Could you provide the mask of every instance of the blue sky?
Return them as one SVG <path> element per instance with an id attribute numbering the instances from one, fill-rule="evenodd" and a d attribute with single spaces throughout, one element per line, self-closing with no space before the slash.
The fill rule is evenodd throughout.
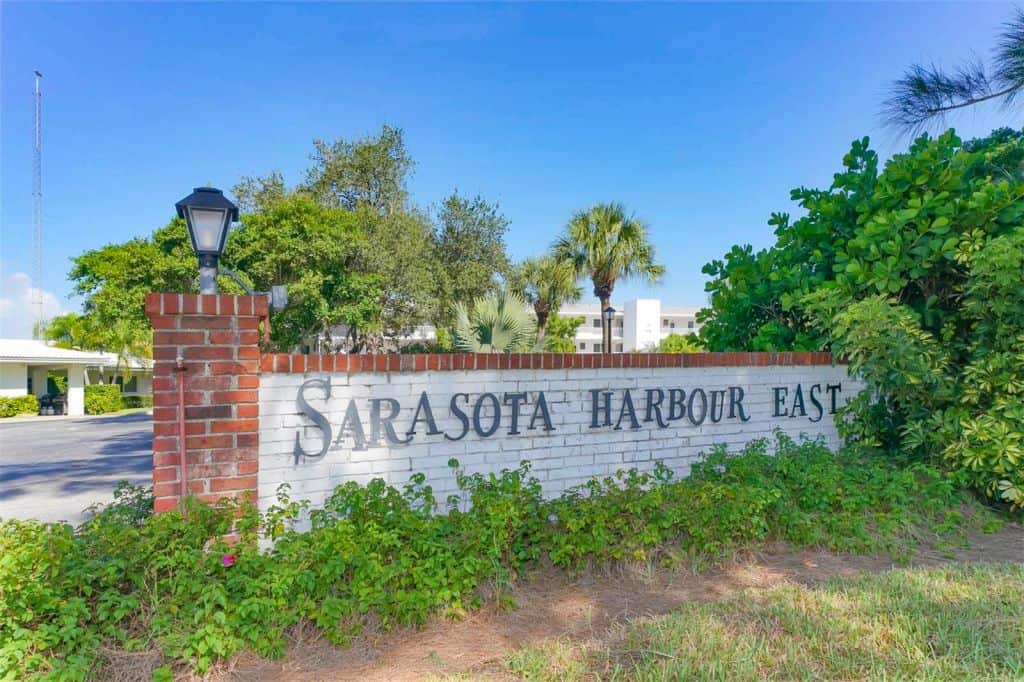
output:
<path id="1" fill-rule="evenodd" d="M 23 301 L 31 264 L 32 70 L 44 73 L 44 280 L 49 312 L 78 308 L 66 278 L 72 255 L 148 232 L 172 218 L 174 202 L 205 181 L 228 189 L 242 176 L 281 170 L 292 184 L 300 180 L 315 138 L 353 137 L 376 131 L 384 121 L 403 128 L 417 166 L 410 187 L 415 203 L 433 206 L 455 188 L 499 202 L 511 222 L 507 245 L 517 259 L 544 251 L 573 210 L 601 201 L 620 200 L 646 221 L 668 275 L 658 287 L 621 284 L 615 300 L 650 294 L 672 304 L 704 304 L 702 265 L 736 243 L 771 244 L 770 212 L 792 210 L 788 190 L 799 185 L 827 186 L 852 139 L 868 134 L 884 157 L 906 144 L 881 126 L 876 112 L 888 84 L 915 60 L 950 65 L 974 52 L 987 55 L 999 26 L 1012 12 L 1011 4 L 662 4 L 378 5 L 314 4 L 39 4 L 1 3 L 0 106 L 2 193 L 0 336 L 26 335 L 31 327 Z M 1019 115 L 979 109 L 953 121 L 963 136 L 982 135 L 996 125 L 1021 124 Z"/>

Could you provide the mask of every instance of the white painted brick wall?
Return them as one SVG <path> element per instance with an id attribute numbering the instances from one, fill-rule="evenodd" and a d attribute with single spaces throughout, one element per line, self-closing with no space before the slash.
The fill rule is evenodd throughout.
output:
<path id="1" fill-rule="evenodd" d="M 845 366 L 772 366 L 746 367 L 443 371 L 342 374 L 262 374 L 260 400 L 259 507 L 264 510 L 274 502 L 277 488 L 283 481 L 291 484 L 293 496 L 320 505 L 334 487 L 348 481 L 367 482 L 376 477 L 401 487 L 414 472 L 424 472 L 439 501 L 458 489 L 448 459 L 456 458 L 466 472 L 497 472 L 527 459 L 548 496 L 591 478 L 630 468 L 650 469 L 660 460 L 680 475 L 687 475 L 692 462 L 713 445 L 723 443 L 736 450 L 754 438 L 771 437 L 776 428 L 792 436 L 823 436 L 830 445 L 839 445 L 825 385 L 842 384 L 837 406 L 857 393 L 863 385 L 848 376 Z M 460 441 L 446 440 L 443 435 L 425 435 L 426 427 L 421 421 L 411 443 L 404 445 L 382 442 L 358 451 L 349 437 L 337 443 L 320 460 L 294 456 L 296 433 L 306 451 L 315 452 L 321 447 L 321 432 L 299 408 L 297 397 L 303 382 L 313 378 L 330 379 L 332 396 L 326 401 L 320 388 L 305 391 L 306 402 L 329 420 L 336 440 L 350 400 L 355 400 L 366 437 L 370 436 L 370 399 L 395 398 L 402 408 L 393 425 L 402 437 L 410 426 L 421 392 L 426 391 L 439 429 L 456 436 L 462 425 L 448 408 L 453 393 L 470 393 L 469 404 L 458 403 L 471 419 L 473 406 L 481 393 L 490 392 L 502 400 L 504 393 L 527 392 L 529 403 L 519 405 L 519 435 L 508 435 L 511 407 L 503 404 L 500 427 L 492 437 L 483 438 L 472 430 Z M 686 417 L 660 429 L 655 422 L 644 422 L 647 388 L 663 388 L 666 394 L 662 415 L 668 416 L 668 389 L 681 388 L 689 395 L 692 389 L 726 390 L 733 385 L 742 388 L 746 423 L 725 414 L 719 423 L 694 424 Z M 627 418 L 620 429 L 591 427 L 591 390 L 612 390 L 612 422 L 617 421 L 624 389 L 630 389 L 640 428 L 631 429 Z M 796 385 L 800 384 L 808 416 L 773 417 L 773 386 L 789 389 L 784 409 L 791 410 Z M 538 391 L 544 391 L 554 431 L 527 430 Z M 818 397 L 825 410 L 819 422 L 810 421 L 818 414 L 809 397 L 810 386 L 822 385 Z"/>

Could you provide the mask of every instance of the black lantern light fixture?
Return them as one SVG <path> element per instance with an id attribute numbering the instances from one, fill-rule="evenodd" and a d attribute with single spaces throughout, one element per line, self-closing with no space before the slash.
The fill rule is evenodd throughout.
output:
<path id="1" fill-rule="evenodd" d="M 602 311 L 604 322 L 604 352 L 608 353 L 612 352 L 612 324 L 616 310 L 613 307 L 609 306 Z"/>
<path id="2" fill-rule="evenodd" d="M 197 187 L 193 193 L 175 204 L 178 216 L 185 219 L 192 244 L 199 260 L 199 290 L 201 294 L 217 294 L 218 261 L 224 249 L 229 228 L 239 217 L 238 207 L 223 195 L 221 190 L 211 187 Z"/>

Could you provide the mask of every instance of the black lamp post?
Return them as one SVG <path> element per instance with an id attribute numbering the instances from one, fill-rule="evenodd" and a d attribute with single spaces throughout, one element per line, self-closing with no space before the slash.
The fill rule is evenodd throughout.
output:
<path id="1" fill-rule="evenodd" d="M 604 323 L 604 353 L 612 353 L 612 323 L 616 311 L 613 307 L 609 306 L 602 311 Z"/>
<path id="2" fill-rule="evenodd" d="M 178 216 L 185 219 L 192 244 L 198 258 L 200 275 L 199 290 L 201 294 L 217 294 L 218 260 L 223 252 L 230 224 L 239 218 L 238 207 L 224 196 L 221 190 L 210 187 L 199 187 L 190 195 L 175 204 Z"/>

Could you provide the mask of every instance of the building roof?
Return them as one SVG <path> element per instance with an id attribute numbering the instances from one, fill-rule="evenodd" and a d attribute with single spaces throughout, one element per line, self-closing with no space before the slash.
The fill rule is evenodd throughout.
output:
<path id="1" fill-rule="evenodd" d="M 39 340 L 29 339 L 0 339 L 0 363 L 78 365 L 113 367 L 117 364 L 117 354 L 107 353 L 96 351 L 83 351 L 58 347 Z M 141 358 L 132 358 L 131 364 L 134 369 L 142 369 L 151 367 L 151 361 Z"/>
<path id="2" fill-rule="evenodd" d="M 664 306 L 661 310 L 662 315 L 672 316 L 676 315 L 693 316 L 702 308 L 699 306 Z"/>
<path id="3" fill-rule="evenodd" d="M 152 369 L 153 363 L 152 359 L 129 356 L 128 363 L 133 370 L 145 370 Z M 118 357 L 116 353 L 91 351 L 89 352 L 100 355 L 104 358 L 104 365 L 108 367 L 116 367 Z"/>
<path id="4" fill-rule="evenodd" d="M 563 315 L 597 315 L 601 313 L 600 303 L 573 303 L 564 305 L 559 308 L 559 313 Z M 624 307 L 621 303 L 610 302 L 611 307 L 615 309 L 617 315 L 621 315 L 624 311 Z"/>
<path id="5" fill-rule="evenodd" d="M 562 315 L 586 315 L 595 316 L 600 313 L 600 304 L 595 302 L 579 302 L 561 306 L 558 312 Z M 660 314 L 664 316 L 694 316 L 700 310 L 700 306 L 661 305 Z M 616 316 L 624 315 L 625 302 L 612 302 L 611 306 L 616 310 Z M 640 300 L 659 300 L 657 299 L 633 299 L 630 303 Z"/>

